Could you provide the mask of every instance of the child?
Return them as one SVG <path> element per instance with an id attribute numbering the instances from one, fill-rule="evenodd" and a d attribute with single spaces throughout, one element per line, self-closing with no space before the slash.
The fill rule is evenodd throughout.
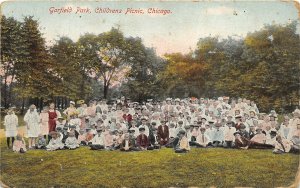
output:
<path id="1" fill-rule="evenodd" d="M 80 145 L 84 145 L 84 146 L 88 144 L 86 140 L 86 133 L 83 132 L 85 131 L 81 129 L 79 132 L 78 139 L 78 144 Z"/>
<path id="2" fill-rule="evenodd" d="M 64 126 L 63 130 L 61 131 L 63 132 L 58 132 L 60 139 L 62 142 L 62 143 L 66 143 L 65 142 L 68 137 L 68 126 Z M 57 128 L 58 131 L 60 128 Z"/>
<path id="3" fill-rule="evenodd" d="M 224 136 L 223 130 L 219 128 L 221 127 L 221 124 L 220 123 L 216 123 L 215 125 L 215 129 L 213 131 L 213 146 L 215 147 L 219 147 L 223 146 Z"/>
<path id="4" fill-rule="evenodd" d="M 64 147 L 64 145 L 59 137 L 60 137 L 59 133 L 55 132 L 57 131 L 54 131 L 50 132 L 51 139 L 47 146 L 46 147 L 47 151 L 53 151 L 57 150 L 65 148 Z"/>
<path id="5" fill-rule="evenodd" d="M 16 139 L 13 144 L 13 151 L 16 152 L 25 153 L 26 151 L 26 146 L 25 142 L 23 138 L 20 134 L 17 134 Z"/>
<path id="6" fill-rule="evenodd" d="M 4 118 L 5 134 L 7 138 L 7 147 L 10 148 L 10 139 L 11 139 L 12 146 L 13 145 L 15 138 L 13 137 L 17 136 L 17 131 L 18 119 L 14 112 L 12 108 L 9 108 L 7 114 Z"/>
<path id="7" fill-rule="evenodd" d="M 196 146 L 199 147 L 206 147 L 212 144 L 211 143 L 211 142 L 209 138 L 205 133 L 206 132 L 206 128 L 202 127 L 200 129 L 200 133 L 196 138 L 196 144 L 197 142 Z"/>
<path id="8" fill-rule="evenodd" d="M 166 126 L 166 121 L 161 121 L 161 125 L 159 126 L 158 127 L 157 131 L 158 141 L 161 146 L 166 145 L 168 143 L 169 137 L 169 129 L 167 125 Z"/>
<path id="9" fill-rule="evenodd" d="M 262 128 L 257 128 L 256 131 L 257 132 L 251 140 L 252 141 L 258 143 L 265 144 L 267 139 L 266 135 L 263 133 L 262 132 Z"/>
<path id="10" fill-rule="evenodd" d="M 92 144 L 92 140 L 94 137 L 95 136 L 90 128 L 87 128 L 86 131 L 86 143 L 87 141 L 88 145 L 91 145 Z"/>
<path id="11" fill-rule="evenodd" d="M 235 139 L 234 134 L 236 131 L 236 130 L 233 126 L 233 122 L 227 122 L 227 127 L 224 128 L 224 148 L 232 148 L 233 146 L 234 141 Z"/>
<path id="12" fill-rule="evenodd" d="M 56 128 L 59 127 L 63 128 L 64 127 L 66 122 L 65 122 L 63 117 L 61 116 L 60 115 L 57 119 L 56 126 Z"/>
<path id="13" fill-rule="evenodd" d="M 276 138 L 275 149 L 273 151 L 274 154 L 280 154 L 287 153 L 291 150 L 292 142 L 287 140 L 287 139 L 282 138 L 279 134 Z"/>
<path id="14" fill-rule="evenodd" d="M 68 134 L 68 137 L 65 142 L 65 148 L 68 149 L 75 149 L 79 147 L 78 141 L 75 136 L 75 132 L 74 131 L 70 131 Z"/>
<path id="15" fill-rule="evenodd" d="M 73 113 L 75 114 L 71 114 L 70 117 L 71 118 L 69 122 L 69 124 L 75 126 L 74 130 L 75 129 L 76 130 L 75 135 L 77 139 L 78 137 L 78 132 L 80 129 L 81 121 L 79 117 L 78 119 L 77 113 Z"/>
<path id="16" fill-rule="evenodd" d="M 77 130 L 77 125 L 70 125 L 69 128 L 70 129 L 69 132 L 72 132 L 73 131 L 76 139 L 78 139 L 78 136 L 79 134 Z"/>
<path id="17" fill-rule="evenodd" d="M 37 148 L 35 149 L 46 149 L 46 140 L 43 134 L 39 134 L 39 136 L 35 147 Z M 48 116 L 48 113 L 47 114 Z"/>
<path id="18" fill-rule="evenodd" d="M 185 153 L 189 151 L 190 149 L 189 143 L 185 135 L 186 134 L 184 130 L 180 130 L 178 134 L 173 143 L 174 149 L 176 154 L 177 153 Z"/>
<path id="19" fill-rule="evenodd" d="M 131 138 L 130 140 L 130 136 L 127 132 L 124 137 L 124 139 L 120 146 L 120 151 L 128 151 L 126 152 L 136 150 L 135 146 L 134 148 L 134 142 L 133 144 Z"/>
<path id="20" fill-rule="evenodd" d="M 24 117 L 24 121 L 27 128 L 27 135 L 29 139 L 28 138 L 29 145 L 29 149 L 31 149 L 34 147 L 35 147 L 36 138 L 37 138 L 40 131 L 40 125 L 39 127 L 40 117 L 36 109 L 36 107 L 35 105 L 31 105 L 28 110 Z"/>
<path id="21" fill-rule="evenodd" d="M 145 133 L 145 129 L 144 127 L 140 127 L 139 130 L 140 134 L 137 138 L 137 147 L 141 150 L 147 150 L 147 149 L 149 145 L 149 141 L 147 135 Z"/>
<path id="22" fill-rule="evenodd" d="M 150 147 L 148 147 L 149 151 L 151 149 L 160 149 L 161 145 L 159 143 L 159 138 L 157 130 L 157 128 L 153 128 L 152 134 L 149 135 L 149 139 Z"/>
<path id="23" fill-rule="evenodd" d="M 109 150 L 113 150 L 114 148 L 114 144 L 115 146 L 114 141 L 114 135 L 113 137 L 114 132 L 112 131 L 107 130 L 108 132 L 109 133 L 104 135 L 105 139 L 105 149 Z M 108 127 L 109 129 L 109 126 Z"/>
<path id="24" fill-rule="evenodd" d="M 40 115 L 40 133 L 44 136 L 45 140 L 46 138 L 49 133 L 49 116 L 48 112 L 49 108 L 48 106 L 45 106 L 41 112 Z"/>
<path id="25" fill-rule="evenodd" d="M 104 129 L 100 128 L 98 129 L 97 130 L 97 136 L 96 134 L 92 140 L 91 139 L 92 144 L 90 146 L 91 150 L 99 150 L 104 149 L 105 140 L 104 135 L 102 132 L 104 131 L 102 130 Z"/>

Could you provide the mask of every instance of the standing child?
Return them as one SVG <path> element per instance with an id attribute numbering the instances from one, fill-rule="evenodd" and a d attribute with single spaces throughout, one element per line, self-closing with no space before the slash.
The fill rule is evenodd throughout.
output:
<path id="1" fill-rule="evenodd" d="M 4 118 L 5 134 L 7 138 L 7 147 L 10 148 L 10 138 L 11 140 L 12 146 L 14 142 L 14 138 L 17 134 L 17 131 L 18 119 L 16 115 L 15 115 L 13 110 L 14 109 L 10 108 L 9 109 L 6 116 Z"/>
<path id="2" fill-rule="evenodd" d="M 26 146 L 25 142 L 23 138 L 20 134 L 17 134 L 16 139 L 13 144 L 13 151 L 23 153 L 27 152 L 26 151 Z"/>
<path id="3" fill-rule="evenodd" d="M 40 117 L 37 111 L 36 112 L 36 107 L 35 105 L 31 105 L 28 110 L 24 117 L 24 119 L 27 129 L 27 135 L 29 139 L 28 138 L 29 144 L 29 149 L 31 149 L 35 147 L 35 141 L 39 134 L 40 130 L 39 121 L 40 123 Z"/>
<path id="4" fill-rule="evenodd" d="M 49 133 L 49 113 L 48 115 L 49 107 L 47 106 L 45 106 L 41 112 L 40 115 L 40 133 L 44 136 L 45 140 L 46 138 Z"/>

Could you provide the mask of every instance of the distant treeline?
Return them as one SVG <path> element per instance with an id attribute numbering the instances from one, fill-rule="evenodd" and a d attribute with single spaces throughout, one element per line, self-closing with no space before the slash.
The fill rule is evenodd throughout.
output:
<path id="1" fill-rule="evenodd" d="M 131 98 L 132 101 L 144 101 L 150 98 L 159 99 L 167 97 L 214 97 L 223 96 L 247 98 L 256 102 L 262 111 L 268 111 L 273 108 L 280 112 L 290 111 L 299 105 L 300 44 L 299 35 L 297 31 L 297 21 L 282 25 L 265 25 L 261 30 L 249 33 L 243 38 L 230 35 L 227 39 L 221 39 L 217 37 L 210 37 L 200 38 L 194 51 L 186 54 L 177 53 L 167 54 L 160 58 L 156 53 L 155 49 L 146 47 L 141 38 L 125 37 L 119 28 L 113 28 L 109 31 L 97 35 L 89 33 L 82 35 L 77 42 L 67 37 L 60 37 L 52 46 L 47 46 L 37 20 L 30 16 L 26 17 L 21 21 L 3 16 L 1 20 L 1 77 L 2 81 L 1 94 L 1 107 L 6 108 L 13 105 L 23 108 L 32 102 L 41 107 L 51 101 L 55 101 L 58 106 L 65 107 L 70 100 L 101 98 L 115 98 L 123 95 Z"/>

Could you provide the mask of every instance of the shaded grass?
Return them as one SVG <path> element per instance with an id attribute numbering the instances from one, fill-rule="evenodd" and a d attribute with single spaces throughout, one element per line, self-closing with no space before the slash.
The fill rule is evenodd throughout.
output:
<path id="1" fill-rule="evenodd" d="M 216 148 L 204 149 L 197 149 L 193 148 L 191 152 L 186 154 L 175 154 L 172 149 L 164 149 L 157 151 L 150 151 L 125 153 L 117 151 L 92 151 L 85 147 L 70 151 L 59 151 L 49 152 L 42 150 L 33 150 L 29 151 L 25 154 L 17 154 L 2 147 L 1 156 L 1 169 L 2 181 L 11 187 L 124 187 L 168 187 L 172 186 L 181 187 L 194 186 L 205 187 L 209 186 L 226 187 L 240 186 L 265 187 L 288 186 L 293 182 L 299 162 L 299 156 L 294 154 L 276 155 L 272 154 L 271 150 L 240 150 Z"/>

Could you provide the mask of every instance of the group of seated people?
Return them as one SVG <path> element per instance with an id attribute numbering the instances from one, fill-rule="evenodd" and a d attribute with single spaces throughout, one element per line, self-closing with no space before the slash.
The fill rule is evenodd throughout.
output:
<path id="1" fill-rule="evenodd" d="M 92 150 L 105 150 L 138 151 L 159 149 L 163 147 L 173 148 L 176 153 L 184 153 L 190 151 L 191 147 L 200 147 L 204 148 L 217 147 L 245 149 L 255 148 L 256 149 L 273 149 L 273 153 L 277 154 L 288 153 L 288 152 L 299 153 L 300 147 L 300 110 L 296 109 L 292 114 L 292 118 L 286 115 L 282 123 L 279 123 L 276 112 L 273 109 L 269 114 L 259 113 L 258 109 L 254 102 L 246 99 L 231 99 L 231 104 L 228 97 L 220 97 L 217 99 L 202 99 L 190 98 L 181 100 L 168 98 L 164 101 L 158 101 L 148 100 L 146 103 L 140 104 L 136 102 L 131 102 L 123 97 L 112 105 L 107 105 L 105 100 L 97 101 L 93 100 L 89 102 L 89 107 L 81 102 L 78 108 L 72 105 L 64 111 L 65 118 L 61 117 L 57 118 L 55 131 L 49 132 L 48 141 L 44 135 L 40 134 L 36 141 L 35 148 L 40 149 L 45 149 L 49 151 L 64 149 L 75 149 L 82 146 L 88 147 Z M 14 144 L 14 151 L 26 152 L 25 140 L 18 134 Z"/>

